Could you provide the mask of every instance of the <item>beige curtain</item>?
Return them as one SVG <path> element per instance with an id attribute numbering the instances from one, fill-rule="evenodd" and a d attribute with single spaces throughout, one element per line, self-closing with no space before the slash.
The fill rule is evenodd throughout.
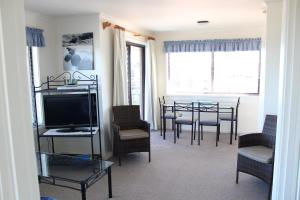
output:
<path id="1" fill-rule="evenodd" d="M 149 40 L 147 41 L 146 50 L 146 56 L 145 77 L 145 120 L 146 120 L 151 124 L 151 128 L 155 130 L 157 129 L 157 117 L 156 119 L 157 113 L 157 97 L 156 76 L 156 66 L 155 45 L 155 41 L 153 40 Z"/>
<path id="2" fill-rule="evenodd" d="M 114 106 L 121 105 L 128 105 L 128 90 L 127 83 L 126 62 L 126 49 L 125 32 L 124 30 L 116 29 L 114 29 L 114 66 L 113 79 L 114 77 L 113 84 L 113 104 Z"/>

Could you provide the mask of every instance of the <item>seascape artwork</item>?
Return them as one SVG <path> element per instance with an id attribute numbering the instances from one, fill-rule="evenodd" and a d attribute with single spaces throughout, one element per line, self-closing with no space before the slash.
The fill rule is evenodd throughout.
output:
<path id="1" fill-rule="evenodd" d="M 62 44 L 64 53 L 63 62 L 64 70 L 66 71 L 83 70 L 92 70 L 94 69 L 93 54 L 93 34 L 94 33 L 90 32 L 89 33 L 73 34 L 67 34 L 62 36 Z"/>

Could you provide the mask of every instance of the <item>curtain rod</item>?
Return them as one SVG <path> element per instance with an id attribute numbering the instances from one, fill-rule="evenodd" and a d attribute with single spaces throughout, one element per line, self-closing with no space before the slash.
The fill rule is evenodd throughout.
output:
<path id="1" fill-rule="evenodd" d="M 119 29 L 130 33 L 134 35 L 135 36 L 139 37 L 143 37 L 149 40 L 155 40 L 155 38 L 151 36 L 141 34 L 130 30 L 126 29 L 125 28 L 120 26 L 116 24 L 111 23 L 111 22 L 106 21 L 102 23 L 103 30 L 107 29 L 105 28 L 110 28 L 110 27 L 115 29 Z"/>

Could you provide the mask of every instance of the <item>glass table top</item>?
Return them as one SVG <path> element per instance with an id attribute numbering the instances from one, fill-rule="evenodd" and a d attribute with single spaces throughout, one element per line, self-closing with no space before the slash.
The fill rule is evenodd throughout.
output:
<path id="1" fill-rule="evenodd" d="M 80 182 L 87 181 L 93 177 L 98 175 L 106 171 L 109 167 L 113 165 L 113 162 L 100 160 L 92 160 L 86 155 L 79 155 L 73 156 L 56 154 L 44 153 L 36 153 L 37 157 L 38 170 L 38 174 L 40 177 L 51 178 L 58 178 L 70 180 L 76 182 Z"/>

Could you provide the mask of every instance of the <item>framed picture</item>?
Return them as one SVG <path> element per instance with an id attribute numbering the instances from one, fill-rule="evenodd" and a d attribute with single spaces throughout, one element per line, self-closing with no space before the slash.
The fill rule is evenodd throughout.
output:
<path id="1" fill-rule="evenodd" d="M 93 70 L 94 68 L 93 51 L 93 35 L 92 31 L 87 33 L 75 34 L 67 34 L 62 36 L 62 44 L 64 53 L 63 60 L 64 71 L 83 70 Z"/>

